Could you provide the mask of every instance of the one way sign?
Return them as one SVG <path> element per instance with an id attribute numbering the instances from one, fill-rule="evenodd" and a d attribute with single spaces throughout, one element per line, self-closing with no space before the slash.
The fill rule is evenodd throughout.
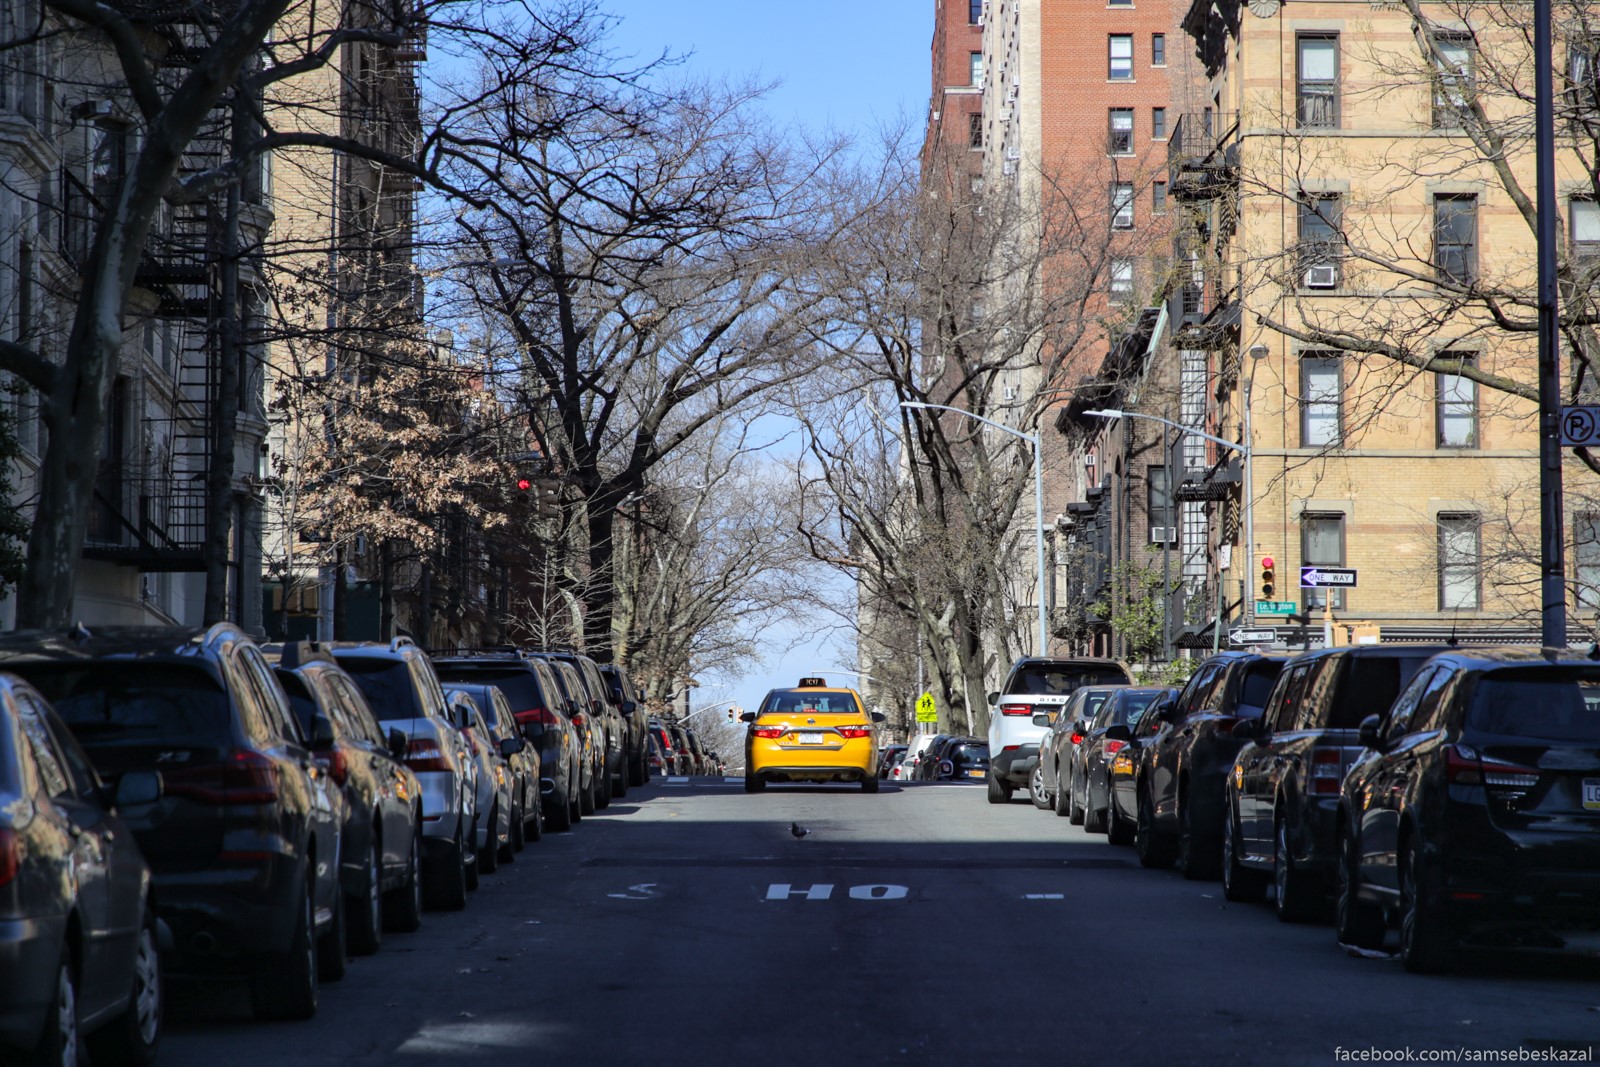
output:
<path id="1" fill-rule="evenodd" d="M 1300 588 L 1332 587 L 1353 588 L 1357 587 L 1357 571 L 1353 569 L 1335 568 L 1312 565 L 1300 567 Z"/>

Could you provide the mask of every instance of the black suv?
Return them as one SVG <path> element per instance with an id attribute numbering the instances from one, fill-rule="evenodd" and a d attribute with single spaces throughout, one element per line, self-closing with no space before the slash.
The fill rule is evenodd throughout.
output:
<path id="1" fill-rule="evenodd" d="M 1189 879 L 1213 878 L 1218 874 L 1224 818 L 1224 783 L 1246 738 L 1232 733 L 1238 723 L 1259 718 L 1286 658 L 1232 650 L 1212 656 L 1201 664 L 1174 702 L 1163 705 L 1158 714 L 1166 727 L 1140 749 L 1135 845 L 1144 866 L 1170 866 L 1176 859 Z"/>
<path id="2" fill-rule="evenodd" d="M 316 1013 L 319 979 L 343 974 L 342 898 L 337 861 L 345 801 L 318 764 L 267 661 L 247 633 L 227 623 L 205 629 L 112 627 L 56 632 L 18 632 L 0 636 L 0 665 L 27 680 L 49 699 L 101 774 L 112 781 L 129 772 L 158 772 L 164 793 L 155 803 L 124 811 L 123 818 L 153 870 L 156 913 L 174 935 L 164 963 L 175 972 L 247 971 L 254 1010 L 263 1018 L 304 1018 Z"/>
<path id="3" fill-rule="evenodd" d="M 1429 656 L 1449 649 L 1442 645 L 1368 645 L 1318 650 L 1296 657 L 1281 673 L 1261 719 L 1239 723 L 1232 736 L 1253 739 L 1239 754 L 1228 780 L 1221 863 L 1225 895 L 1232 900 L 1260 900 L 1271 877 L 1275 883 L 1275 909 L 1285 922 L 1309 919 L 1321 912 L 1331 892 L 1335 867 L 1336 814 L 1343 775 L 1361 752 L 1357 726 L 1366 715 L 1384 712 Z"/>
<path id="4" fill-rule="evenodd" d="M 627 724 L 626 756 L 629 784 L 633 786 L 643 786 L 648 780 L 647 740 L 649 732 L 646 710 L 625 667 L 617 664 L 600 664 L 599 669 L 607 684 L 610 698 Z"/>
<path id="5" fill-rule="evenodd" d="M 1591 932 L 1600 926 L 1600 662 L 1532 649 L 1486 649 L 1443 653 L 1426 662 L 1386 713 L 1362 719 L 1359 736 L 1367 748 L 1344 779 L 1339 808 L 1337 927 L 1341 941 L 1369 948 L 1382 943 L 1386 915 L 1399 920 L 1401 957 L 1408 970 L 1426 972 L 1450 969 L 1463 940 L 1504 947 L 1562 948 L 1568 931 Z"/>

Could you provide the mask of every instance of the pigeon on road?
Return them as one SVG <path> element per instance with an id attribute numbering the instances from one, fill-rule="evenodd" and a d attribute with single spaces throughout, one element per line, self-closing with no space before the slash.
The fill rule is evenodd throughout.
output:
<path id="1" fill-rule="evenodd" d="M 805 837 L 811 832 L 809 829 L 802 827 L 796 822 L 791 822 L 790 832 L 795 838 L 800 839 Z"/>

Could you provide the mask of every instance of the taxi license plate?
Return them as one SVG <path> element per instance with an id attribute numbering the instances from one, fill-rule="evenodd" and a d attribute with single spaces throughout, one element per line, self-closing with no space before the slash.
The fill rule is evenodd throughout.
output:
<path id="1" fill-rule="evenodd" d="M 823 744 L 823 734 L 820 732 L 802 732 L 798 736 L 800 744 Z"/>
<path id="2" fill-rule="evenodd" d="M 975 778 L 984 778 L 986 775 L 986 770 L 979 768 L 968 770 L 968 776 Z"/>
<path id="3" fill-rule="evenodd" d="M 1582 783 L 1582 793 L 1583 807 L 1587 810 L 1600 811 L 1600 778 L 1585 778 Z"/>

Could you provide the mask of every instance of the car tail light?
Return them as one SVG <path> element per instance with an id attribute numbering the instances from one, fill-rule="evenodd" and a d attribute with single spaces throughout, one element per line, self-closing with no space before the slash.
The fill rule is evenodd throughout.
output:
<path id="1" fill-rule="evenodd" d="M 1113 739 L 1105 742 L 1105 753 L 1112 756 L 1126 746 L 1127 742 Z"/>
<path id="2" fill-rule="evenodd" d="M 273 804 L 278 798 L 277 767 L 270 758 L 254 750 L 242 749 L 231 752 L 221 762 L 181 768 L 163 769 L 163 793 L 172 796 L 184 796 L 207 804 Z"/>
<path id="3" fill-rule="evenodd" d="M 1000 711 L 1003 715 L 1012 716 L 1022 716 L 1031 715 L 1033 710 L 1032 706 L 1027 704 L 1002 704 L 998 706 Z"/>
<path id="4" fill-rule="evenodd" d="M 786 727 L 757 727 L 753 732 L 756 737 L 767 739 L 775 739 L 782 736 L 785 731 Z"/>
<path id="5" fill-rule="evenodd" d="M 407 747 L 405 762 L 413 771 L 447 771 L 451 769 L 438 742 L 431 738 L 418 738 L 410 741 Z"/>
<path id="6" fill-rule="evenodd" d="M 513 713 L 514 720 L 520 725 L 536 724 L 544 726 L 557 726 L 556 716 L 546 708 L 540 706 Z"/>
<path id="7" fill-rule="evenodd" d="M 1070 742 L 1075 746 L 1080 745 L 1084 739 L 1085 735 L 1079 732 L 1073 732 L 1069 738 Z"/>
<path id="8" fill-rule="evenodd" d="M 319 754 L 318 761 L 327 771 L 336 784 L 343 785 L 347 779 L 349 767 L 344 753 L 341 749 L 335 748 Z"/>
<path id="9" fill-rule="evenodd" d="M 870 736 L 871 730 L 867 727 L 837 727 L 836 731 L 842 738 L 849 739 L 858 739 Z"/>
<path id="10" fill-rule="evenodd" d="M 0 830 L 0 888 L 10 884 L 16 877 L 19 871 L 22 857 L 22 840 L 14 830 Z"/>
<path id="11" fill-rule="evenodd" d="M 1021 746 L 1019 745 L 1008 745 L 1002 747 L 1002 752 L 1019 750 Z"/>
<path id="12" fill-rule="evenodd" d="M 1313 748 L 1312 753 L 1310 791 L 1313 795 L 1339 795 L 1342 776 L 1342 760 L 1340 751 L 1335 748 Z"/>
<path id="13" fill-rule="evenodd" d="M 1486 785 L 1504 794 L 1520 796 L 1538 785 L 1540 775 L 1536 770 L 1520 765 L 1483 756 L 1470 746 L 1455 744 L 1446 747 L 1446 775 L 1451 784 L 1470 785 Z"/>

